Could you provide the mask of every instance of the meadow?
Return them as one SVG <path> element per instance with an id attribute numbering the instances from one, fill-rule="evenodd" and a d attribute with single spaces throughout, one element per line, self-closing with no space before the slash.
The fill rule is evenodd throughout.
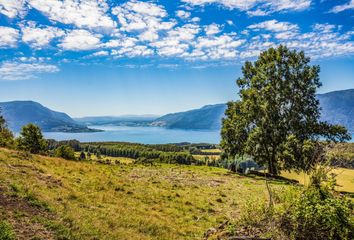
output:
<path id="1" fill-rule="evenodd" d="M 118 165 L 101 164 L 96 161 L 68 161 L 63 159 L 33 155 L 6 149 L 0 149 L 0 195 L 9 197 L 13 203 L 11 208 L 0 204 L 0 209 L 7 222 L 11 223 L 17 236 L 21 239 L 29 239 L 36 236 L 40 239 L 190 239 L 201 239 L 209 228 L 218 226 L 226 221 L 237 222 L 242 214 L 243 206 L 253 199 L 267 201 L 267 192 L 264 179 L 255 177 L 247 177 L 232 173 L 225 169 L 205 166 L 194 166 L 163 164 L 147 166 L 126 163 Z M 282 191 L 290 186 L 284 182 L 273 182 L 271 185 L 274 191 Z"/>

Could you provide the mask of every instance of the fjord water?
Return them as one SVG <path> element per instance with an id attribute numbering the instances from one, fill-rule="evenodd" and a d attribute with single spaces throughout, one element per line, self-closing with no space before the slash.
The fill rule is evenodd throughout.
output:
<path id="1" fill-rule="evenodd" d="M 64 140 L 76 139 L 82 142 L 93 142 L 114 141 L 131 142 L 149 144 L 180 143 L 180 142 L 201 143 L 220 143 L 220 130 L 192 130 L 170 129 L 159 127 L 136 127 L 114 126 L 88 126 L 91 128 L 105 130 L 102 132 L 76 133 L 48 132 L 43 133 L 47 139 Z"/>

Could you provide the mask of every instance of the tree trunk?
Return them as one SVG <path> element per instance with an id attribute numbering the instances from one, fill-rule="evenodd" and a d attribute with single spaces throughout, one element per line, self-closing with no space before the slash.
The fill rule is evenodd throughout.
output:
<path id="1" fill-rule="evenodd" d="M 278 173 L 277 169 L 275 165 L 275 159 L 273 158 L 271 159 L 269 159 L 268 162 L 268 173 L 272 175 L 276 175 L 274 176 L 278 175 Z"/>

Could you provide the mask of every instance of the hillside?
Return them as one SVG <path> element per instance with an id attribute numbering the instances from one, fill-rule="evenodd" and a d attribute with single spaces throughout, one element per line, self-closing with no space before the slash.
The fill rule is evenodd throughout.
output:
<path id="1" fill-rule="evenodd" d="M 221 120 L 226 108 L 226 104 L 217 104 L 215 105 L 208 105 L 201 108 L 184 112 L 174 113 L 168 114 L 156 119 L 152 124 L 154 126 L 161 126 L 169 128 L 194 129 L 213 129 L 215 130 L 220 128 L 221 124 Z"/>
<path id="2" fill-rule="evenodd" d="M 201 166 L 170 165 L 166 164 L 147 166 L 126 163 L 116 164 L 101 164 L 94 162 L 69 161 L 58 158 L 43 157 L 0 148 L 0 216 L 12 225 L 17 236 L 22 239 L 66 239 L 202 239 L 204 234 L 209 228 L 218 226 L 227 220 L 233 221 L 240 217 L 240 211 L 249 199 L 254 199 L 266 201 L 266 189 L 263 178 L 251 178 L 231 173 L 224 169 Z M 276 182 L 270 185 L 274 191 L 281 191 L 290 186 L 282 182 Z"/>
<path id="3" fill-rule="evenodd" d="M 322 109 L 321 113 L 322 113 L 321 119 L 325 121 L 335 124 L 339 124 L 347 127 L 350 131 L 354 133 L 354 89 L 350 89 L 348 90 L 336 91 L 323 94 L 319 94 L 318 97 Z"/>
<path id="4" fill-rule="evenodd" d="M 76 122 L 71 117 L 66 114 L 61 112 L 57 112 L 45 107 L 37 102 L 29 101 L 14 101 L 10 102 L 0 102 L 1 113 L 7 121 L 9 127 L 12 131 L 16 132 L 20 131 L 21 127 L 29 123 L 33 123 L 39 126 L 43 131 L 48 132 L 88 132 L 93 130 L 88 128 L 84 125 Z"/>
<path id="5" fill-rule="evenodd" d="M 215 105 L 210 105 L 197 109 L 184 112 L 174 113 L 165 115 L 155 120 L 151 125 L 158 126 L 163 126 L 169 128 L 194 129 L 221 129 L 221 120 L 224 115 L 224 112 L 226 108 L 226 104 L 217 104 Z M 317 96 L 320 102 L 321 109 L 321 117 L 322 121 L 326 121 L 333 124 L 339 124 L 344 126 L 352 132 L 354 133 L 354 89 L 347 90 L 337 91 L 323 94 L 318 94 Z"/>

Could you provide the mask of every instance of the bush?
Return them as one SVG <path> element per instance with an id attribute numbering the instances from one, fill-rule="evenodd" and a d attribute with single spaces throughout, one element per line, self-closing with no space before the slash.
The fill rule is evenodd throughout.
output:
<path id="1" fill-rule="evenodd" d="M 330 174 L 331 168 L 325 165 L 321 165 L 314 170 L 311 179 L 311 183 L 309 187 L 303 190 L 301 196 L 294 201 L 293 205 L 289 207 L 288 211 L 282 216 L 282 228 L 289 238 L 301 240 L 330 239 L 341 239 L 345 240 L 354 238 L 354 205 L 352 201 L 347 199 L 343 196 L 338 195 L 334 190 L 335 184 L 336 186 L 335 176 Z"/>
<path id="2" fill-rule="evenodd" d="M 283 217 L 282 227 L 291 239 L 307 240 L 316 239 L 353 239 L 354 235 L 353 203 L 343 197 L 338 197 L 334 195 L 324 187 L 319 188 L 311 186 L 303 192 L 302 196 L 295 203 Z"/>
<path id="3" fill-rule="evenodd" d="M 76 160 L 75 153 L 73 148 L 67 145 L 61 145 L 63 146 L 59 146 L 55 151 L 55 155 L 58 157 L 63 158 L 69 160 Z"/>
<path id="4" fill-rule="evenodd" d="M 15 239 L 15 235 L 12 228 L 10 224 L 5 221 L 0 221 L 0 240 L 13 240 Z"/>

